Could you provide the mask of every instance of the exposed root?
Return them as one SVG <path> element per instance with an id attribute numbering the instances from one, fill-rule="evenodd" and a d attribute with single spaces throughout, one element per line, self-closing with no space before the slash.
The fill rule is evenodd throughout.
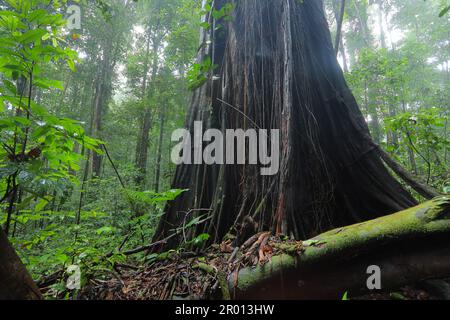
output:
<path id="1" fill-rule="evenodd" d="M 205 254 L 185 259 L 182 254 L 171 254 L 166 259 L 152 263 L 147 266 L 139 268 L 134 266 L 127 265 L 119 270 L 120 274 L 106 280 L 100 279 L 93 279 L 82 295 L 82 299 L 119 300 L 156 300 L 179 299 L 216 299 L 231 300 L 231 295 L 227 283 L 227 275 L 242 268 L 266 263 L 275 254 L 292 252 L 292 248 L 301 248 L 301 242 L 287 242 L 280 238 L 272 236 L 267 231 L 251 238 L 240 248 L 231 248 L 230 240 L 218 245 L 213 245 Z"/>

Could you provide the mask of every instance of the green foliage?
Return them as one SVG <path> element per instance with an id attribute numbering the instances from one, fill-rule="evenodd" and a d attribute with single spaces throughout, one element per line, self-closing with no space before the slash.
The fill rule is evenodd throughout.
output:
<path id="1" fill-rule="evenodd" d="M 442 130 L 445 126 L 446 118 L 438 108 L 431 108 L 429 109 L 421 109 L 416 112 L 410 112 L 402 113 L 394 117 L 387 118 L 386 120 L 387 128 L 401 133 L 406 141 L 410 143 L 412 147 L 416 147 L 420 150 L 432 150 L 436 152 L 444 151 L 445 149 L 449 150 L 450 146 L 450 142 L 442 136 Z"/>
<path id="2" fill-rule="evenodd" d="M 183 251 L 187 251 L 193 248 L 196 249 L 201 249 L 207 242 L 210 238 L 210 234 L 202 234 L 189 241 L 183 242 L 177 249 L 173 249 L 162 253 L 154 253 L 147 256 L 144 259 L 145 262 L 150 265 L 155 262 L 162 261 L 166 260 L 178 255 Z M 195 228 L 199 223 L 199 221 L 195 221 L 195 223 L 190 223 L 190 227 L 186 226 L 182 229 L 186 232 L 190 229 Z M 201 258 L 198 260 L 202 260 Z"/>
<path id="3" fill-rule="evenodd" d="M 445 6 L 447 7 L 443 8 L 439 14 L 439 17 L 444 17 L 450 10 L 450 6 Z"/>
<path id="4" fill-rule="evenodd" d="M 80 155 L 74 152 L 75 144 L 81 144 L 87 149 L 98 151 L 97 145 L 101 142 L 88 137 L 79 122 L 68 118 L 59 118 L 49 112 L 47 107 L 34 101 L 34 90 L 64 89 L 61 82 L 53 79 L 45 78 L 44 70 L 63 61 L 71 65 L 76 57 L 76 53 L 65 46 L 60 31 L 65 22 L 61 14 L 45 10 L 40 7 L 46 2 L 11 1 L 7 3 L 11 8 L 0 12 L 0 50 L 2 54 L 0 58 L 0 104 L 2 111 L 0 115 L 0 142 L 2 146 L 0 153 L 0 179 L 11 183 L 12 177 L 18 186 L 37 197 L 43 198 L 54 190 L 42 187 L 54 183 L 64 183 L 68 180 L 75 182 L 75 178 L 71 172 L 79 170 Z"/>
<path id="5" fill-rule="evenodd" d="M 443 190 L 444 194 L 448 194 L 446 195 L 450 194 L 450 185 L 445 185 L 447 186 L 444 186 Z"/>
<path id="6" fill-rule="evenodd" d="M 202 15 L 207 16 L 209 13 L 215 21 L 214 25 L 217 29 L 221 27 L 221 24 L 217 23 L 218 21 L 222 20 L 226 22 L 232 21 L 232 14 L 235 9 L 235 4 L 231 2 L 225 3 L 222 7 L 218 8 L 213 8 L 213 0 L 208 0 L 205 4 L 201 12 Z M 205 29 L 210 29 L 211 25 L 209 21 L 204 21 L 200 26 Z"/>
<path id="7" fill-rule="evenodd" d="M 207 57 L 205 60 L 200 63 L 194 63 L 191 68 L 188 72 L 187 78 L 188 82 L 188 87 L 190 90 L 194 90 L 200 87 L 205 84 L 210 76 L 212 71 L 217 68 L 217 65 L 213 65 L 211 57 Z"/>
<path id="8" fill-rule="evenodd" d="M 129 197 L 132 202 L 137 203 L 149 205 L 155 205 L 163 203 L 167 201 L 172 201 L 179 197 L 180 195 L 189 190 L 182 190 L 176 189 L 172 190 L 161 193 L 150 191 L 145 191 L 141 192 L 132 190 L 125 190 L 126 195 Z"/>
<path id="9" fill-rule="evenodd" d="M 235 9 L 235 4 L 230 2 L 229 3 L 225 3 L 220 9 L 216 9 L 212 11 L 212 15 L 215 20 L 219 20 L 223 18 L 225 22 L 226 21 L 230 21 L 232 20 L 232 16 L 231 15 Z"/>
<path id="10" fill-rule="evenodd" d="M 148 215 L 133 217 L 132 213 L 124 211 L 125 216 L 119 217 L 99 211 L 81 211 L 81 218 L 82 224 L 76 225 L 77 212 L 71 211 L 58 211 L 46 210 L 42 211 L 28 210 L 23 210 L 20 214 L 14 217 L 14 221 L 23 234 L 20 238 L 13 238 L 12 241 L 28 268 L 37 279 L 43 276 L 50 275 L 58 271 L 65 271 L 69 265 L 79 265 L 85 281 L 91 277 L 102 275 L 104 271 L 110 269 L 117 263 L 124 263 L 127 258 L 120 252 L 128 249 L 148 244 L 151 240 L 153 228 L 156 222 L 156 216 L 151 220 Z M 186 190 L 171 190 L 163 193 L 143 193 L 145 200 L 158 207 L 163 207 L 166 201 L 173 200 Z M 67 290 L 59 285 L 48 294 L 57 295 Z M 206 235 L 202 235 L 192 244 L 199 245 L 209 239 Z M 188 229 L 196 226 L 194 222 L 185 227 Z M 64 272 L 60 278 L 61 283 L 65 282 Z M 128 239 L 122 248 L 124 239 Z M 103 202 L 101 206 L 106 206 Z"/>
<path id="11" fill-rule="evenodd" d="M 398 50 L 363 48 L 358 56 L 358 62 L 352 66 L 351 72 L 346 75 L 348 81 L 365 115 L 372 133 L 376 141 L 386 149 L 401 163 L 437 189 L 441 190 L 445 179 L 448 166 L 449 137 L 447 133 L 448 129 L 448 108 L 445 101 L 446 94 L 443 90 L 443 74 L 437 65 L 432 64 L 426 57 L 435 54 L 430 48 L 414 39 L 407 38 Z"/>
<path id="12" fill-rule="evenodd" d="M 192 245 L 195 247 L 199 247 L 199 248 L 206 244 L 206 242 L 210 239 L 210 235 L 208 234 L 200 234 L 200 235 L 193 239 L 192 241 Z"/>

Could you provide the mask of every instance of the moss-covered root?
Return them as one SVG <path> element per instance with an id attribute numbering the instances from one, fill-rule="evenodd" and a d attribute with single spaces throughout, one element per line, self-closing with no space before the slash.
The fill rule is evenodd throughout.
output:
<path id="1" fill-rule="evenodd" d="M 309 241 L 313 244 L 305 247 L 305 251 L 300 257 L 302 264 L 313 263 L 323 259 L 325 260 L 332 259 L 335 261 L 342 259 L 348 259 L 348 255 L 344 254 L 351 250 L 353 254 L 366 252 L 381 245 L 389 244 L 398 241 L 405 241 L 409 239 L 415 239 L 423 237 L 435 236 L 439 234 L 450 234 L 450 197 L 439 197 L 415 207 L 411 208 L 395 214 L 347 227 L 336 229 L 320 235 Z"/>
<path id="2" fill-rule="evenodd" d="M 199 263 L 193 267 L 197 268 L 211 275 L 216 276 L 222 295 L 222 299 L 225 300 L 231 300 L 231 297 L 227 282 L 227 278 L 226 273 L 222 272 L 224 271 L 217 270 L 213 267 L 207 264 L 203 263 Z"/>
<path id="3" fill-rule="evenodd" d="M 247 298 L 245 293 L 265 288 L 270 288 L 269 283 L 279 286 L 279 281 L 284 281 L 287 285 L 299 282 L 305 282 L 305 274 L 311 275 L 311 279 L 318 273 L 324 279 L 327 273 L 330 277 L 327 282 L 333 282 L 336 277 L 347 279 L 340 284 L 350 286 L 363 279 L 346 274 L 357 270 L 376 258 L 379 263 L 384 263 L 391 270 L 392 282 L 396 282 L 398 271 L 408 265 L 421 266 L 413 275 L 418 279 L 429 277 L 433 274 L 427 270 L 427 258 L 434 271 L 440 274 L 450 273 L 450 268 L 445 263 L 432 265 L 433 254 L 426 253 L 435 251 L 448 256 L 450 245 L 450 197 L 440 197 L 416 207 L 388 216 L 374 220 L 326 232 L 313 239 L 304 242 L 304 249 L 300 254 L 287 253 L 273 257 L 267 264 L 251 268 L 242 269 L 237 275 L 231 275 L 228 280 L 231 292 L 242 298 Z M 327 286 L 326 290 L 333 291 L 333 283 L 325 283 L 317 277 L 316 284 Z M 274 298 L 275 290 L 268 290 L 266 298 Z M 410 256 L 401 261 L 396 258 L 399 253 Z M 417 261 L 422 255 L 428 255 L 424 261 Z M 415 279 L 404 277 L 403 281 L 410 281 Z M 449 269 L 440 272 L 441 267 Z M 442 261 L 448 261 L 450 257 L 446 257 Z M 330 269 L 339 270 L 338 274 Z M 300 296 L 305 297 L 305 293 L 301 292 Z M 337 284 L 335 290 L 340 290 Z"/>

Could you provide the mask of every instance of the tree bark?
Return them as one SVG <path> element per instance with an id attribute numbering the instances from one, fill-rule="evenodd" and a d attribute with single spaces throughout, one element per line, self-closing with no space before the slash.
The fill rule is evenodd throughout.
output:
<path id="1" fill-rule="evenodd" d="M 138 171 L 135 181 L 139 186 L 144 182 L 145 178 L 146 167 L 147 161 L 147 154 L 144 154 L 144 147 L 147 151 L 149 145 L 145 143 L 144 138 L 147 142 L 149 138 L 148 133 L 151 128 L 151 114 L 148 106 L 145 106 L 142 117 L 140 120 L 140 126 L 137 139 L 135 158 L 135 164 Z M 147 40 L 145 52 L 145 59 L 144 63 L 142 84 L 141 95 L 141 101 L 145 103 L 147 96 L 147 87 L 149 75 L 148 75 L 150 67 L 150 59 L 151 39 L 150 35 L 151 33 L 151 29 L 149 26 L 147 29 Z"/>
<path id="2" fill-rule="evenodd" d="M 101 139 L 102 124 L 104 113 L 111 95 L 111 84 L 114 66 L 116 57 L 113 56 L 113 35 L 107 35 L 105 42 L 103 45 L 103 54 L 98 73 L 93 85 L 95 86 L 91 119 L 90 135 L 97 139 Z M 91 157 L 91 172 L 92 176 L 99 177 L 101 176 L 102 161 L 102 155 L 90 151 L 89 153 Z"/>
<path id="3" fill-rule="evenodd" d="M 145 182 L 147 172 L 147 168 L 148 152 L 150 141 L 150 132 L 152 125 L 152 112 L 150 108 L 146 107 L 141 121 L 142 121 L 140 128 L 137 147 L 136 160 L 136 167 L 138 171 L 137 175 L 135 180 L 137 184 L 142 186 Z"/>
<path id="4" fill-rule="evenodd" d="M 166 111 L 161 108 L 159 118 L 160 116 L 160 130 L 158 146 L 157 154 L 156 159 L 156 167 L 155 180 L 155 184 L 154 188 L 155 192 L 159 192 L 160 188 L 161 165 L 163 144 L 164 140 L 165 118 L 165 112 Z"/>
<path id="5" fill-rule="evenodd" d="M 149 69 L 148 60 L 146 63 L 143 88 L 143 101 L 145 101 L 146 105 L 144 109 L 136 150 L 136 168 L 139 170 L 136 178 L 136 183 L 140 185 L 144 185 L 146 180 L 147 170 L 148 153 L 150 144 L 150 131 L 152 127 L 152 111 L 149 100 L 153 95 L 155 88 L 155 80 L 158 70 L 158 53 L 162 39 L 156 37 L 160 36 L 158 35 L 151 40 L 153 43 L 152 49 L 153 55 L 153 59 L 151 63 L 151 72 L 150 79 L 153 83 L 151 89 L 147 91 L 148 78 L 147 74 Z"/>
<path id="6" fill-rule="evenodd" d="M 193 132 L 194 121 L 202 121 L 205 128 L 213 128 L 221 130 L 259 128 L 281 130 L 280 172 L 273 176 L 260 176 L 260 166 L 248 165 L 181 165 L 177 167 L 173 187 L 190 190 L 168 205 L 156 233 L 154 242 L 167 238 L 175 226 L 180 226 L 184 220 L 183 212 L 193 209 L 212 208 L 211 219 L 199 226 L 190 236 L 201 233 L 209 233 L 213 242 L 220 242 L 228 232 L 239 236 L 241 224 L 248 215 L 258 224 L 257 231 L 267 230 L 283 233 L 298 239 L 305 239 L 334 228 L 372 219 L 414 206 L 417 202 L 387 170 L 370 135 L 368 127 L 360 110 L 346 83 L 342 70 L 337 61 L 321 0 L 294 1 L 249 0 L 233 2 L 236 6 L 230 22 L 206 17 L 212 25 L 223 24 L 223 28 L 203 32 L 199 63 L 209 56 L 218 67 L 209 73 L 209 81 L 194 92 L 186 126 Z M 157 250 L 162 250 L 177 246 L 182 240 L 179 236 Z M 215 1 L 216 8 L 221 8 L 225 1 Z M 205 213 L 197 210 L 194 215 Z"/>
<path id="7" fill-rule="evenodd" d="M 42 299 L 41 294 L 28 272 L 8 240 L 2 229 L 0 227 L 0 300 L 33 300 Z"/>
<path id="8" fill-rule="evenodd" d="M 353 297 L 371 292 L 366 285 L 369 275 L 366 270 L 370 266 L 375 265 L 381 268 L 382 290 L 397 289 L 404 285 L 416 283 L 424 280 L 450 277 L 450 198 L 442 197 L 396 214 L 363 223 L 334 230 L 313 238 L 300 254 L 282 254 L 275 256 L 267 263 L 254 268 L 244 268 L 237 274 L 229 275 L 229 286 L 236 299 L 340 299 L 347 290 Z"/>

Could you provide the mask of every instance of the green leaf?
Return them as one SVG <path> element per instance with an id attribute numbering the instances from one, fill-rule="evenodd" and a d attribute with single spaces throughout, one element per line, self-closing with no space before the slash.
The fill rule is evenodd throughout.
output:
<path id="1" fill-rule="evenodd" d="M 185 224 L 187 225 L 183 227 L 186 229 L 188 229 L 199 224 L 200 224 L 200 222 L 205 216 L 206 215 L 202 215 L 193 219 L 187 224 Z"/>
<path id="2" fill-rule="evenodd" d="M 3 82 L 6 88 L 14 95 L 18 94 L 17 93 L 16 86 L 10 81 L 6 79 L 4 79 Z"/>
<path id="3" fill-rule="evenodd" d="M 59 253 L 55 255 L 56 260 L 60 262 L 61 264 L 65 264 L 69 259 L 69 258 L 66 254 L 60 253 Z"/>
<path id="4" fill-rule="evenodd" d="M 450 6 L 448 6 L 442 10 L 439 14 L 439 17 L 442 17 L 450 11 Z"/>
<path id="5" fill-rule="evenodd" d="M 194 246 L 200 247 L 206 242 L 210 239 L 210 235 L 208 234 L 202 234 L 195 238 L 193 242 Z"/>
<path id="6" fill-rule="evenodd" d="M 4 65 L 0 67 L 2 69 L 7 69 L 12 70 L 19 71 L 23 72 L 26 71 L 22 66 L 18 65 L 6 64 L 8 65 Z"/>
<path id="7" fill-rule="evenodd" d="M 394 293 L 390 293 L 390 298 L 393 300 L 407 300 L 405 296 L 401 293 L 397 292 L 392 292 Z"/>
<path id="8" fill-rule="evenodd" d="M 114 228 L 109 226 L 105 226 L 105 227 L 100 228 L 96 230 L 96 233 L 99 235 L 106 234 L 110 234 L 114 232 L 115 230 Z"/>
<path id="9" fill-rule="evenodd" d="M 0 17 L 9 17 L 13 16 L 17 17 L 18 15 L 17 13 L 12 11 L 7 10 L 4 10 L 0 11 Z"/>
<path id="10" fill-rule="evenodd" d="M 67 62 L 68 66 L 72 72 L 75 72 L 76 70 L 75 66 L 75 62 L 72 59 L 68 59 Z"/>
<path id="11" fill-rule="evenodd" d="M 37 86 L 46 89 L 51 88 L 55 88 L 61 90 L 65 89 L 64 88 L 63 83 L 60 81 L 48 79 L 44 79 L 40 78 L 41 79 L 34 79 L 33 83 Z"/>
<path id="12" fill-rule="evenodd" d="M 16 122 L 14 123 L 20 124 L 24 126 L 29 126 L 31 125 L 31 121 L 28 119 L 24 117 L 16 116 L 11 118 Z"/>
<path id="13" fill-rule="evenodd" d="M 204 29 L 209 29 L 210 28 L 210 24 L 208 22 L 204 22 L 199 25 Z"/>
<path id="14" fill-rule="evenodd" d="M 37 41 L 42 39 L 41 38 L 48 32 L 46 30 L 40 29 L 35 29 L 27 32 L 20 36 L 18 40 L 23 44 L 25 44 Z"/>
<path id="15" fill-rule="evenodd" d="M 49 16 L 48 12 L 46 10 L 42 9 L 38 9 L 31 12 L 27 15 L 27 18 L 29 22 L 34 22 L 35 20 L 40 21 L 38 20 L 46 16 Z"/>
<path id="16" fill-rule="evenodd" d="M 41 198 L 35 207 L 35 211 L 38 212 L 42 211 L 49 202 L 49 200 L 44 198 L 42 198 L 42 200 Z"/>
<path id="17" fill-rule="evenodd" d="M 22 11 L 20 9 L 21 2 L 17 0 L 6 0 L 7 3 L 16 10 L 18 11 Z"/>

